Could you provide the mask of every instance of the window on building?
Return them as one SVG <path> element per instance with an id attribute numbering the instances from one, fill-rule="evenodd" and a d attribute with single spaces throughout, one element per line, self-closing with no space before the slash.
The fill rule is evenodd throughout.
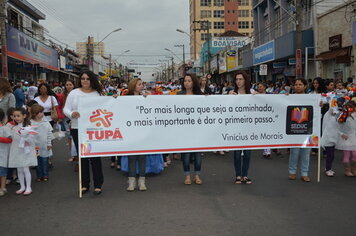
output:
<path id="1" fill-rule="evenodd" d="M 255 22 L 251 21 L 251 28 L 254 28 L 254 23 Z"/>
<path id="2" fill-rule="evenodd" d="M 241 17 L 249 17 L 249 10 L 238 10 L 238 16 Z"/>
<path id="3" fill-rule="evenodd" d="M 234 10 L 232 10 L 232 14 L 235 14 L 237 12 Z"/>
<path id="4" fill-rule="evenodd" d="M 214 29 L 224 29 L 224 22 L 214 22 Z"/>
<path id="5" fill-rule="evenodd" d="M 214 18 L 219 18 L 224 16 L 224 10 L 214 10 Z"/>
<path id="6" fill-rule="evenodd" d="M 214 0 L 214 6 L 224 6 L 224 0 Z"/>
<path id="7" fill-rule="evenodd" d="M 211 11 L 209 10 L 201 10 L 201 18 L 211 18 Z"/>
<path id="8" fill-rule="evenodd" d="M 249 27 L 249 22 L 247 21 L 239 21 L 238 24 L 238 28 L 241 29 L 248 29 Z"/>
<path id="9" fill-rule="evenodd" d="M 238 0 L 238 5 L 241 6 L 248 6 L 249 4 L 249 0 Z"/>
<path id="10" fill-rule="evenodd" d="M 233 25 L 235 25 L 235 22 L 232 22 Z"/>
<path id="11" fill-rule="evenodd" d="M 230 12 L 230 10 L 227 10 L 228 15 Z"/>
<path id="12" fill-rule="evenodd" d="M 230 22 L 227 22 L 228 25 L 230 25 Z"/>
<path id="13" fill-rule="evenodd" d="M 204 6 L 211 6 L 211 0 L 201 0 L 200 2 L 201 4 L 199 5 Z"/>
<path id="14" fill-rule="evenodd" d="M 204 41 L 208 40 L 208 34 L 206 33 L 201 33 L 201 40 Z"/>
<path id="15" fill-rule="evenodd" d="M 200 22 L 200 26 L 197 26 L 201 28 L 199 29 L 206 29 L 204 30 L 209 29 L 211 29 L 212 25 L 212 23 L 207 21 L 202 21 L 204 22 Z"/>

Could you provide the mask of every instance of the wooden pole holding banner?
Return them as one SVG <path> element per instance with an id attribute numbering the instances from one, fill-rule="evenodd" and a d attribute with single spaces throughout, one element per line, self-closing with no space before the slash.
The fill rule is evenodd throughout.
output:
<path id="1" fill-rule="evenodd" d="M 78 155 L 79 167 L 79 173 L 78 171 L 79 175 L 79 197 L 82 198 L 82 190 L 81 192 L 82 188 L 82 178 L 81 163 L 81 157 L 82 156 Z"/>

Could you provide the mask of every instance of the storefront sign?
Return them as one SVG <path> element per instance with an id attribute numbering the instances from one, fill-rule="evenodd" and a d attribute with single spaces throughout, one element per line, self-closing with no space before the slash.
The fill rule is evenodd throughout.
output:
<path id="1" fill-rule="evenodd" d="M 287 67 L 287 63 L 285 62 L 276 62 L 278 63 L 273 63 L 273 68 L 275 69 L 279 68 L 283 68 Z"/>
<path id="2" fill-rule="evenodd" d="M 226 53 L 227 52 L 223 51 L 219 53 L 219 58 L 218 62 L 219 66 L 219 74 L 225 73 L 227 71 L 226 60 Z"/>
<path id="3" fill-rule="evenodd" d="M 231 47 L 240 48 L 248 44 L 247 43 L 248 38 L 246 37 L 213 37 L 212 42 L 212 47 L 223 48 L 227 47 Z"/>
<path id="4" fill-rule="evenodd" d="M 237 70 L 238 65 L 237 60 L 237 54 L 236 50 L 230 50 L 228 51 L 227 52 L 227 57 L 226 55 L 227 65 L 227 70 L 228 72 L 232 71 Z"/>
<path id="5" fill-rule="evenodd" d="M 123 96 L 116 99 L 111 97 L 96 97 L 80 99 L 78 107 L 81 115 L 79 121 L 79 133 L 80 157 L 131 155 L 161 153 L 173 153 L 246 149 L 283 148 L 297 147 L 302 148 L 319 146 L 320 130 L 320 95 L 312 95 L 248 95 L 226 96 L 202 96 L 198 95 L 174 96 Z"/>
<path id="6" fill-rule="evenodd" d="M 295 65 L 296 63 L 296 58 L 289 58 L 288 60 L 288 64 L 291 65 Z M 302 64 L 305 64 L 305 59 L 303 56 L 302 60 Z"/>
<path id="7" fill-rule="evenodd" d="M 275 58 L 275 44 L 274 40 L 271 41 L 262 45 L 258 47 L 253 49 L 253 64 L 256 65 L 271 61 L 273 61 Z"/>
<path id="8" fill-rule="evenodd" d="M 332 37 L 329 37 L 329 50 L 331 51 L 337 49 L 341 49 L 342 47 L 342 35 L 340 34 L 338 35 L 336 35 Z"/>
<path id="9" fill-rule="evenodd" d="M 260 67 L 259 74 L 262 76 L 266 76 L 268 73 L 268 68 L 267 64 L 262 64 L 258 67 Z"/>
<path id="10" fill-rule="evenodd" d="M 11 26 L 7 26 L 7 36 L 8 56 L 9 56 L 18 60 L 27 62 L 33 64 L 40 64 L 41 67 L 56 71 L 59 71 L 58 58 L 58 52 L 52 48 L 51 48 L 31 37 Z"/>

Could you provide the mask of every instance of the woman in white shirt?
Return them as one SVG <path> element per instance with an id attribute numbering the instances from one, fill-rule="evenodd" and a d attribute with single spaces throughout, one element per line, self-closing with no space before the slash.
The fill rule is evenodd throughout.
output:
<path id="1" fill-rule="evenodd" d="M 80 97 L 85 97 L 100 96 L 102 92 L 102 87 L 99 82 L 97 76 L 93 72 L 89 71 L 84 71 L 79 75 L 80 80 L 78 88 L 71 91 L 68 96 L 66 100 L 65 106 L 63 110 L 66 116 L 71 119 L 71 128 L 70 132 L 76 147 L 78 153 L 79 153 L 78 144 L 78 118 L 80 117 L 80 113 L 78 111 L 78 102 Z M 89 191 L 90 183 L 90 178 L 89 161 L 92 168 L 92 172 L 94 184 L 94 194 L 98 195 L 101 194 L 101 189 L 104 179 L 102 171 L 101 157 L 94 157 L 92 158 L 81 158 L 82 184 L 82 188 L 81 190 L 83 194 Z"/>
<path id="2" fill-rule="evenodd" d="M 38 96 L 33 100 L 37 101 L 37 103 L 43 107 L 44 107 L 44 121 L 46 121 L 50 122 L 53 127 L 54 122 L 51 117 L 51 111 L 52 107 L 56 107 L 59 105 L 55 96 L 53 96 L 53 93 L 48 84 L 43 83 L 38 86 L 39 96 Z"/>

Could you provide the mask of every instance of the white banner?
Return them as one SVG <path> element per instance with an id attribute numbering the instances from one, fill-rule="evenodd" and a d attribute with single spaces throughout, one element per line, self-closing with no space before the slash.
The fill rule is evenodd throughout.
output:
<path id="1" fill-rule="evenodd" d="M 81 99 L 79 103 L 79 112 L 82 116 L 79 120 L 79 133 L 80 153 L 81 157 L 110 156 L 161 153 L 172 153 L 225 150 L 303 147 L 319 147 L 320 127 L 320 95 L 263 95 L 193 96 L 183 95 L 178 96 L 123 96 L 116 99 L 112 97 L 97 97 Z"/>

